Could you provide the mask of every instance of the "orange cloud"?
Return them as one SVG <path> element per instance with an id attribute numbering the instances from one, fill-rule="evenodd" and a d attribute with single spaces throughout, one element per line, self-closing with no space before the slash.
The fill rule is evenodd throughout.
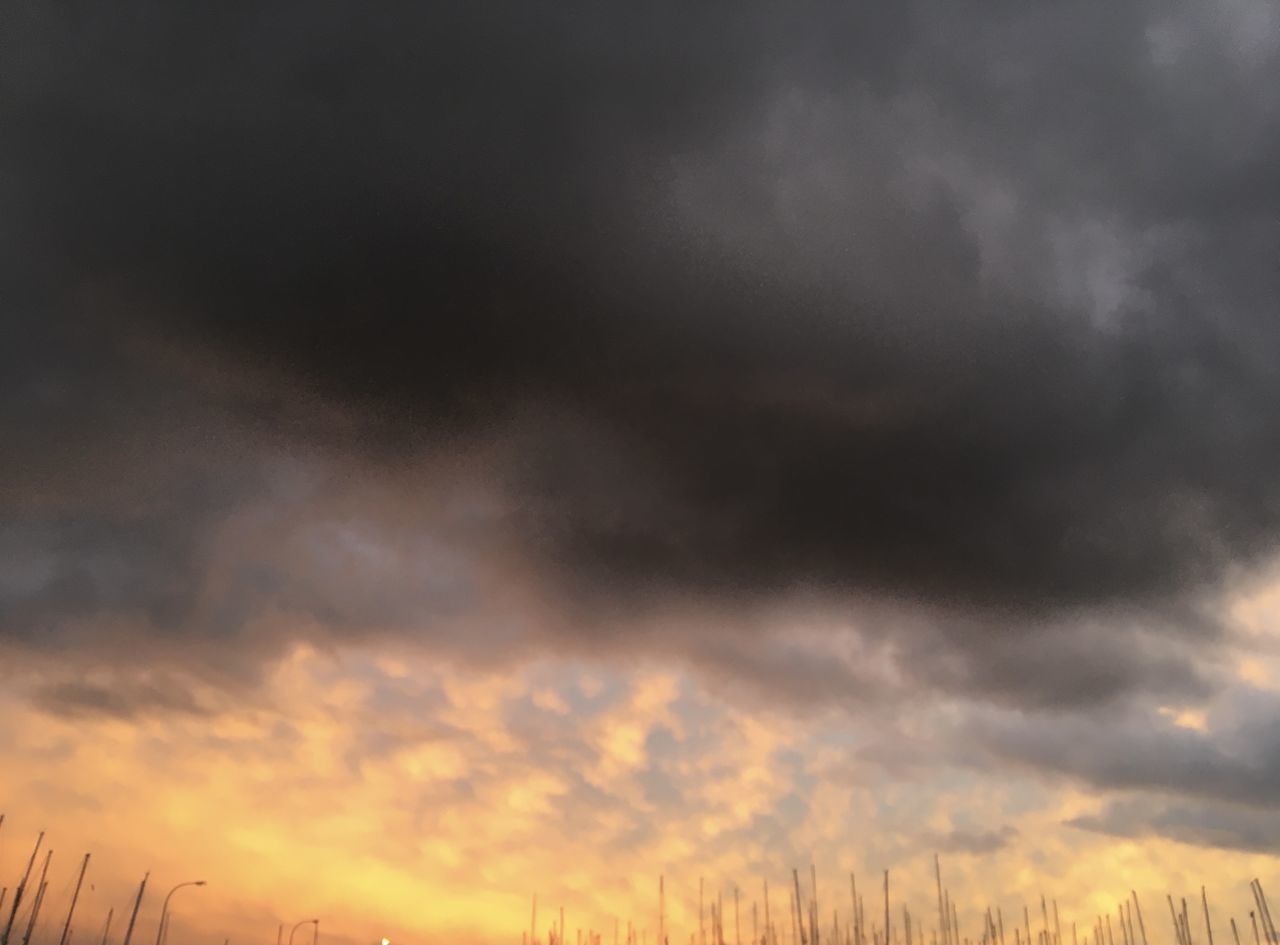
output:
<path id="1" fill-rule="evenodd" d="M 318 915 L 326 942 L 515 942 L 529 926 L 531 896 L 540 896 L 540 935 L 563 903 L 568 927 L 612 932 L 615 920 L 656 936 L 658 875 L 666 875 L 668 926 L 677 942 L 699 929 L 698 887 L 730 899 L 737 884 L 745 911 L 760 903 L 763 879 L 771 881 L 773 915 L 786 917 L 789 868 L 818 864 L 823 905 L 848 917 L 848 872 L 862 875 L 867 901 L 875 897 L 881 868 L 892 868 L 895 900 L 911 908 L 919 930 L 935 927 L 931 851 L 942 844 L 949 886 L 963 921 L 971 925 L 992 901 L 1014 914 L 1044 891 L 1058 900 L 1063 919 L 1090 929 L 1094 916 L 1137 887 L 1159 929 L 1163 890 L 1195 891 L 1210 877 L 1215 904 L 1247 917 L 1247 879 L 1275 870 L 1270 858 L 1182 847 L 1165 840 L 1119 840 L 1063 824 L 1100 806 L 1101 796 L 1023 776 L 940 765 L 925 779 L 863 759 L 856 749 L 875 737 L 876 719 L 789 716 L 723 702 L 677 671 L 641 665 L 626 674 L 581 664 L 545 662 L 489 675 L 460 674 L 424 655 L 323 654 L 301 647 L 278 665 L 258 695 L 239 704 L 195 691 L 210 713 L 154 713 L 132 718 L 58 716 L 6 695 L 0 787 L 9 812 L 2 853 L 5 876 L 16 875 L 36 829 L 45 826 L 56 849 L 49 918 L 66 909 L 71 865 L 81 850 L 93 850 L 92 887 L 78 908 L 77 942 L 84 942 L 114 906 L 118 923 L 144 870 L 152 877 L 135 942 L 154 935 L 162 893 L 179 880 L 206 878 L 209 886 L 175 896 L 172 941 L 269 941 L 279 925 Z"/>

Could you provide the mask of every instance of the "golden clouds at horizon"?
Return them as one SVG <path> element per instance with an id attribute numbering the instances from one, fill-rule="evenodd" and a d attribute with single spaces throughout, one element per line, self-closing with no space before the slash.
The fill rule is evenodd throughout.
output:
<path id="1" fill-rule="evenodd" d="M 0 842 L 4 881 L 17 874 L 36 830 L 45 827 L 56 852 L 50 914 L 64 911 L 72 859 L 91 849 L 93 890 L 80 907 L 86 937 L 112 906 L 119 918 L 144 870 L 153 874 L 135 942 L 150 940 L 166 886 L 192 878 L 208 879 L 208 888 L 176 897 L 172 942 L 270 942 L 278 925 L 316 914 L 327 942 L 518 942 L 535 893 L 543 905 L 541 930 L 563 904 L 568 927 L 612 931 L 615 919 L 655 933 L 658 874 L 666 875 L 668 922 L 675 942 L 697 928 L 699 878 L 712 896 L 742 889 L 744 915 L 769 879 L 775 919 L 785 916 L 789 869 L 816 863 L 823 900 L 848 917 L 848 872 L 864 877 L 869 901 L 881 869 L 892 869 L 896 908 L 908 904 L 922 929 L 931 928 L 932 851 L 941 845 L 947 883 L 965 922 L 989 903 L 1036 903 L 1041 890 L 1058 900 L 1064 921 L 1083 926 L 1135 887 L 1158 923 L 1164 889 L 1188 894 L 1207 881 L 1215 905 L 1247 918 L 1249 878 L 1276 876 L 1273 858 L 1151 840 L 1120 840 L 1064 824 L 1102 809 L 1100 793 L 1019 770 L 987 770 L 940 760 L 893 769 L 859 751 L 882 737 L 882 719 L 829 715 L 817 718 L 723 701 L 669 666 L 638 664 L 629 670 L 549 661 L 502 673 L 465 673 L 420 654 L 319 653 L 303 647 L 277 666 L 259 690 L 236 702 L 207 693 L 211 714 L 174 713 L 115 718 L 102 713 L 44 712 L 15 695 L 4 696 L 5 732 L 0 742 L 0 795 L 9 814 Z M 979 853 L 953 848 L 958 836 L 967 840 Z"/>

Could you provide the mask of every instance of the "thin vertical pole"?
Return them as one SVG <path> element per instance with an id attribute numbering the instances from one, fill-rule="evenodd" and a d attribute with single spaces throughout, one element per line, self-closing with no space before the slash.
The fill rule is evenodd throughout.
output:
<path id="1" fill-rule="evenodd" d="M 1207 901 L 1206 887 L 1202 885 L 1202 901 L 1205 918 L 1208 945 L 1214 945 L 1211 924 L 1210 913 Z"/>
<path id="2" fill-rule="evenodd" d="M 1255 878 L 1252 883 L 1256 889 L 1256 893 L 1259 905 L 1264 928 L 1273 944 L 1279 941 L 1262 885 L 1259 879 Z"/>
<path id="3" fill-rule="evenodd" d="M 138 912 L 149 876 L 149 871 L 141 882 L 133 907 L 122 945 L 129 945 L 136 922 Z"/>
<path id="4" fill-rule="evenodd" d="M 819 945 L 820 938 L 819 925 L 819 919 L 820 911 L 818 903 L 818 898 L 816 874 L 816 865 L 811 862 L 811 875 L 812 897 L 810 912 L 810 937 L 813 945 Z"/>
<path id="5" fill-rule="evenodd" d="M 776 931 L 772 930 L 770 911 L 769 895 L 767 879 L 763 879 L 763 886 L 764 909 L 765 929 L 765 938 L 769 940 L 769 945 L 776 945 Z"/>
<path id="6" fill-rule="evenodd" d="M 45 835 L 43 830 L 39 834 L 22 879 L 15 891 L 9 917 L 4 930 L 0 937 L 0 945 L 8 945 L 13 925 L 15 921 L 19 907 L 24 896 L 26 887 L 37 856 Z"/>
<path id="7" fill-rule="evenodd" d="M 858 901 L 856 889 L 856 878 L 854 872 L 850 872 L 851 891 L 852 923 L 853 945 L 860 945 L 860 931 L 858 907 Z"/>
<path id="8" fill-rule="evenodd" d="M 737 884 L 733 884 L 733 942 L 737 945 L 742 945 L 742 928 L 739 924 L 739 917 L 737 917 Z M 1209 945 L 1213 945 L 1212 941 Z"/>
<path id="9" fill-rule="evenodd" d="M 659 940 L 658 945 L 667 945 L 666 939 L 665 922 L 665 887 L 664 876 L 660 874 L 659 881 Z"/>
<path id="10" fill-rule="evenodd" d="M 40 878 L 40 882 L 29 922 L 23 940 L 23 945 L 28 945 L 41 907 L 47 886 L 47 874 L 53 850 L 47 851 Z"/>
<path id="11" fill-rule="evenodd" d="M 48 884 L 43 880 L 39 886 L 33 905 L 32 911 L 25 934 L 23 938 L 23 945 L 28 945 L 41 909 L 46 893 Z"/>
<path id="12" fill-rule="evenodd" d="M 942 945 L 950 945 L 947 929 L 948 924 L 947 917 L 944 907 L 944 903 L 940 871 L 940 861 L 937 853 L 935 853 L 935 875 L 936 881 L 939 916 L 939 926 L 942 938 Z"/>
<path id="13" fill-rule="evenodd" d="M 1138 918 L 1139 930 L 1141 934 L 1143 945 L 1148 945 L 1147 936 L 1140 903 L 1135 890 L 1131 890 L 1131 894 L 1133 906 Z"/>
<path id="14" fill-rule="evenodd" d="M 77 881 L 59 945 L 67 945 L 71 924 L 84 878 L 90 858 L 90 854 L 86 852 Z"/>
<path id="15" fill-rule="evenodd" d="M 889 889 L 889 872 L 886 868 L 884 872 L 884 908 L 885 930 L 885 941 L 887 945 L 892 942 L 890 934 L 891 923 Z"/>
<path id="16" fill-rule="evenodd" d="M 798 877 L 798 871 L 793 867 L 793 874 L 796 920 L 798 931 L 798 940 L 801 945 L 809 945 L 804 932 L 804 923 L 802 900 Z"/>
<path id="17" fill-rule="evenodd" d="M 1183 937 L 1181 927 L 1171 895 L 1167 894 L 1166 895 L 1176 935 L 1176 940 L 1179 945 L 1183 945 Z"/>

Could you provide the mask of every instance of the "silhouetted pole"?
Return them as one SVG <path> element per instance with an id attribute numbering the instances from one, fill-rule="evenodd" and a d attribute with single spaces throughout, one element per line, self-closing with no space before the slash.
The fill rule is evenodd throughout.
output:
<path id="1" fill-rule="evenodd" d="M 306 924 L 310 923 L 314 924 L 318 927 L 318 919 L 305 919 L 307 920 L 302 920 L 295 924 L 291 930 L 288 941 L 288 945 L 293 945 L 294 934 L 296 933 L 297 929 Z"/>
<path id="2" fill-rule="evenodd" d="M 889 871 L 885 869 L 884 876 L 884 908 L 885 930 L 885 941 L 887 945 L 893 941 L 890 935 L 891 922 L 890 909 L 889 882 Z"/>
<path id="3" fill-rule="evenodd" d="M 771 931 L 771 926 L 770 905 L 767 878 L 763 882 L 763 892 L 765 927 L 765 936 L 771 943 L 776 941 L 776 933 Z"/>
<path id="4" fill-rule="evenodd" d="M 810 939 L 813 945 L 819 945 L 820 934 L 819 925 L 819 913 L 816 874 L 816 865 L 811 862 L 811 876 L 812 898 L 810 905 Z"/>
<path id="5" fill-rule="evenodd" d="M 108 912 L 104 926 L 101 942 L 101 945 L 106 945 L 107 939 L 111 924 L 114 911 L 112 907 Z"/>
<path id="6" fill-rule="evenodd" d="M 659 922 L 658 945 L 666 945 L 665 912 L 665 883 L 664 876 L 660 874 L 659 881 Z"/>
<path id="7" fill-rule="evenodd" d="M 735 883 L 734 890 L 734 905 L 735 927 L 735 945 L 741 945 L 741 940 L 739 918 L 739 889 Z"/>
<path id="8" fill-rule="evenodd" d="M 122 945 L 129 945 L 136 922 L 138 912 L 149 876 L 149 871 L 142 881 L 134 904 Z"/>
<path id="9" fill-rule="evenodd" d="M 159 927 L 157 932 L 156 945 L 161 945 L 163 933 L 164 934 L 170 899 L 179 889 L 187 887 L 201 887 L 205 885 L 205 880 L 191 881 L 180 883 L 173 887 L 166 896 L 162 908 Z"/>
<path id="10" fill-rule="evenodd" d="M 23 940 L 23 945 L 28 945 L 44 900 L 47 889 L 47 882 L 42 882 L 39 887 L 33 904 L 33 908 Z"/>
<path id="11" fill-rule="evenodd" d="M 86 853 L 84 858 L 62 934 L 59 945 L 67 945 L 71 924 L 85 874 L 90 858 L 90 854 Z"/>
<path id="12" fill-rule="evenodd" d="M 800 887 L 798 877 L 798 870 L 793 867 L 793 877 L 796 917 L 796 925 L 798 929 L 798 940 L 801 945 L 810 945 L 805 934 L 805 925 Z"/>
<path id="13" fill-rule="evenodd" d="M 8 945 L 13 925 L 35 862 L 37 856 L 45 835 L 44 831 L 41 831 L 31 855 L 22 879 L 15 891 L 9 917 L 4 930 L 0 937 L 0 945 Z"/>
<path id="14" fill-rule="evenodd" d="M 23 939 L 23 945 L 28 945 L 43 902 L 47 886 L 47 874 L 53 850 L 46 852 L 46 858 L 43 865 L 37 893 L 30 918 Z"/>
<path id="15" fill-rule="evenodd" d="M 942 941 L 942 945 L 949 945 L 949 934 L 947 917 L 944 902 L 940 871 L 940 861 L 938 856 L 935 852 L 935 874 L 937 889 L 937 893 L 939 916 L 939 923 Z"/>

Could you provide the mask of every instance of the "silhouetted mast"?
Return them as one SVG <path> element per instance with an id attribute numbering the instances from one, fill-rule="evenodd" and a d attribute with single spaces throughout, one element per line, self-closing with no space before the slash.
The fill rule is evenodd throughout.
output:
<path id="1" fill-rule="evenodd" d="M 44 831 L 40 831 L 38 838 L 21 881 L 15 891 L 9 917 L 2 935 L 0 935 L 0 945 L 8 945 L 13 925 L 16 919 L 17 913 L 22 900 L 29 877 L 45 835 Z"/>
<path id="2" fill-rule="evenodd" d="M 114 911 L 113 906 L 108 912 L 105 922 L 101 941 L 101 945 L 106 945 L 108 935 L 112 921 Z"/>
<path id="3" fill-rule="evenodd" d="M 38 917 L 45 895 L 47 887 L 47 874 L 53 850 L 49 850 L 46 854 L 46 858 L 43 865 L 38 889 L 29 921 L 23 938 L 22 945 L 28 945 Z"/>
<path id="4" fill-rule="evenodd" d="M 665 917 L 665 885 L 664 876 L 660 874 L 659 881 L 659 924 L 658 945 L 666 945 L 667 940 L 666 936 Z"/>
<path id="5" fill-rule="evenodd" d="M 143 897 L 149 873 L 146 873 L 141 883 L 139 889 L 132 911 L 122 945 L 129 945 L 136 921 L 137 914 Z"/>
<path id="6" fill-rule="evenodd" d="M 68 913 L 59 945 L 67 945 L 70 932 L 71 924 L 77 903 L 81 890 L 84 877 L 90 858 L 90 854 L 86 853 L 84 858 Z"/>

